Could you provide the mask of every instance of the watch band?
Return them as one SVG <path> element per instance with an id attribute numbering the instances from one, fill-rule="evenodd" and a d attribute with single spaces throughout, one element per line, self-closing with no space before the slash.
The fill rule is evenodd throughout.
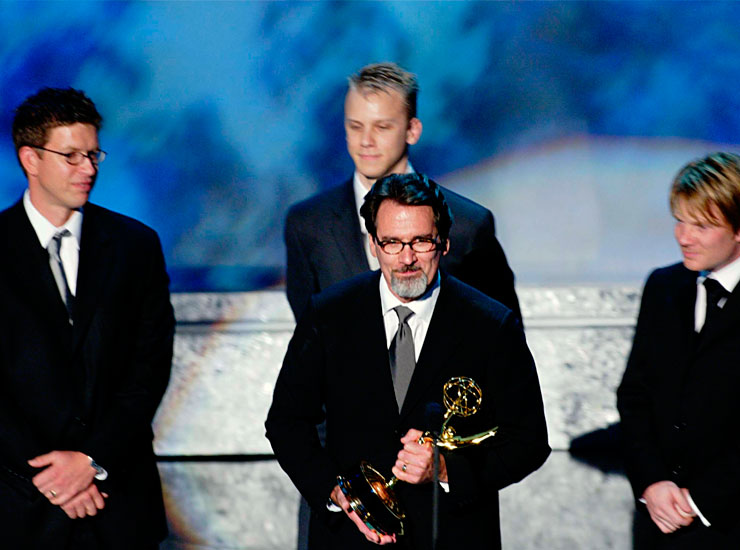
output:
<path id="1" fill-rule="evenodd" d="M 95 462 L 92 457 L 88 456 L 90 461 L 90 465 L 96 472 L 94 479 L 101 481 L 105 481 L 108 477 L 108 473 L 105 469 Z"/>

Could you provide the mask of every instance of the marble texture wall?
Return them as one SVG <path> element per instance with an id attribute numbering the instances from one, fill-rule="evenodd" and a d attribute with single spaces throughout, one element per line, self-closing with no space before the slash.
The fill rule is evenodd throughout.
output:
<path id="1" fill-rule="evenodd" d="M 155 420 L 155 441 L 166 498 L 171 534 L 163 547 L 167 550 L 290 550 L 296 545 L 298 493 L 274 460 L 263 427 L 272 389 L 294 325 L 284 294 L 278 290 L 246 293 L 177 294 L 173 297 L 178 323 L 172 381 Z M 626 549 L 631 548 L 630 532 L 633 503 L 628 483 L 606 451 L 597 448 L 594 461 L 567 452 L 573 439 L 605 428 L 617 421 L 614 392 L 622 375 L 641 293 L 635 287 L 589 286 L 588 287 L 518 288 L 530 347 L 536 360 L 542 388 L 553 455 L 537 473 L 501 492 L 502 535 L 505 549 Z"/>

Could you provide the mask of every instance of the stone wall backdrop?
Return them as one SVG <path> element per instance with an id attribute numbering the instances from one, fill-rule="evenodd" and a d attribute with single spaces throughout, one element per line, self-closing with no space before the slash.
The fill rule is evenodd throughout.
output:
<path id="1" fill-rule="evenodd" d="M 193 293 L 172 295 L 178 321 L 172 380 L 155 420 L 155 446 L 164 488 L 171 533 L 163 547 L 167 550 L 288 550 L 296 548 L 298 493 L 272 456 L 263 425 L 280 365 L 295 324 L 282 291 L 263 291 L 246 293 Z M 640 296 L 639 288 L 618 286 L 528 287 L 518 289 L 530 348 L 536 360 L 545 403 L 552 454 L 544 466 L 522 482 L 500 492 L 503 547 L 516 550 L 631 549 L 632 496 L 614 449 L 614 425 L 618 421 L 614 393 L 622 374 L 629 349 Z"/>

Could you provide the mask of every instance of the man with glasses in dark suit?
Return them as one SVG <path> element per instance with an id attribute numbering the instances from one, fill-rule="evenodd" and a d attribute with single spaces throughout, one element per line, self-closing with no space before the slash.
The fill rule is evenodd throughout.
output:
<path id="1" fill-rule="evenodd" d="M 450 452 L 442 451 L 439 480 L 445 490 L 440 499 L 439 550 L 462 548 L 500 549 L 498 490 L 523 478 L 541 465 L 550 452 L 538 378 L 518 317 L 508 308 L 440 270 L 441 261 L 455 245 L 451 238 L 452 215 L 441 189 L 423 174 L 395 174 L 379 179 L 366 196 L 361 210 L 370 239 L 370 251 L 379 261 L 380 271 L 367 271 L 311 297 L 289 345 L 277 383 L 266 423 L 267 434 L 279 462 L 312 507 L 311 530 L 322 525 L 326 531 L 323 549 L 339 550 L 368 548 L 376 544 L 396 544 L 398 548 L 425 550 L 432 548 L 432 450 L 429 443 L 418 443 L 424 429 L 440 429 L 428 415 L 435 408 L 441 409 L 443 385 L 453 377 L 467 376 L 480 384 L 483 394 L 481 410 L 467 419 L 468 436 L 500 426 L 498 434 L 476 446 Z M 336 479 L 356 467 L 365 459 L 385 475 L 394 474 L 401 482 L 394 487 L 407 513 L 404 536 L 372 531 L 350 506 Z M 327 430 L 326 447 L 320 444 L 316 426 L 325 417 Z"/>
<path id="2" fill-rule="evenodd" d="M 102 118 L 91 100 L 78 90 L 46 88 L 27 98 L 15 111 L 13 137 L 18 159 L 29 183 L 22 199 L 0 214 L 0 402 L 0 546 L 26 550 L 155 550 L 167 531 L 161 488 L 152 446 L 151 422 L 170 378 L 174 323 L 161 244 L 155 232 L 140 222 L 87 202 L 105 155 L 97 140 Z"/>

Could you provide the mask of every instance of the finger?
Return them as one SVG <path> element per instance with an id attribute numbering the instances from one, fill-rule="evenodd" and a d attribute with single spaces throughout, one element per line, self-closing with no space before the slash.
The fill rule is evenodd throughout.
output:
<path id="1" fill-rule="evenodd" d="M 673 523 L 666 519 L 658 518 L 658 521 L 656 522 L 663 533 L 671 533 L 675 531 L 677 527 Z"/>
<path id="2" fill-rule="evenodd" d="M 92 498 L 88 496 L 85 500 L 84 505 L 86 515 L 91 516 L 95 516 L 97 513 L 98 508 L 97 508 L 96 504 Z"/>
<path id="3" fill-rule="evenodd" d="M 84 503 L 80 501 L 78 501 L 74 503 L 74 507 L 76 511 L 78 518 L 84 518 L 86 515 L 86 509 Z"/>
<path id="4" fill-rule="evenodd" d="M 43 492 L 46 492 L 52 489 L 51 485 L 53 484 L 57 476 L 57 472 L 52 468 L 47 468 L 35 475 L 32 479 L 32 481 L 37 488 Z"/>
<path id="5" fill-rule="evenodd" d="M 78 518 L 77 517 L 76 512 L 73 507 L 67 506 L 61 508 L 67 514 L 69 518 L 74 519 Z"/>
<path id="6" fill-rule="evenodd" d="M 52 504 L 60 506 L 64 506 L 68 504 L 74 504 L 75 494 L 68 493 L 63 491 L 64 492 L 57 493 L 56 497 L 49 499 Z"/>
<path id="7" fill-rule="evenodd" d="M 28 460 L 28 464 L 36 468 L 43 467 L 52 464 L 54 452 L 52 451 L 51 453 L 43 454 Z"/>
<path id="8" fill-rule="evenodd" d="M 380 536 L 373 530 L 366 529 L 368 530 L 365 534 L 367 540 L 374 543 L 379 544 L 381 541 Z"/>
<path id="9" fill-rule="evenodd" d="M 362 534 L 371 542 L 376 543 L 379 541 L 379 537 L 377 533 L 369 529 L 365 523 L 354 513 L 348 513 L 348 516 L 351 520 L 357 527 Z"/>
<path id="10" fill-rule="evenodd" d="M 424 433 L 420 431 L 415 429 L 411 429 L 401 438 L 401 442 L 405 444 L 412 442 L 416 444 L 423 434 Z"/>
<path id="11" fill-rule="evenodd" d="M 104 508 L 105 504 L 104 498 L 97 489 L 93 491 L 91 496 L 94 504 L 97 509 L 101 510 Z"/>
<path id="12" fill-rule="evenodd" d="M 410 457 L 406 456 L 406 457 L 397 460 L 394 466 L 401 471 L 406 472 L 410 468 L 414 466 L 415 462 Z"/>
<path id="13" fill-rule="evenodd" d="M 667 534 L 673 532 L 673 530 L 671 526 L 667 523 L 662 520 L 654 518 L 653 519 L 653 520 L 656 525 L 662 533 Z"/>

